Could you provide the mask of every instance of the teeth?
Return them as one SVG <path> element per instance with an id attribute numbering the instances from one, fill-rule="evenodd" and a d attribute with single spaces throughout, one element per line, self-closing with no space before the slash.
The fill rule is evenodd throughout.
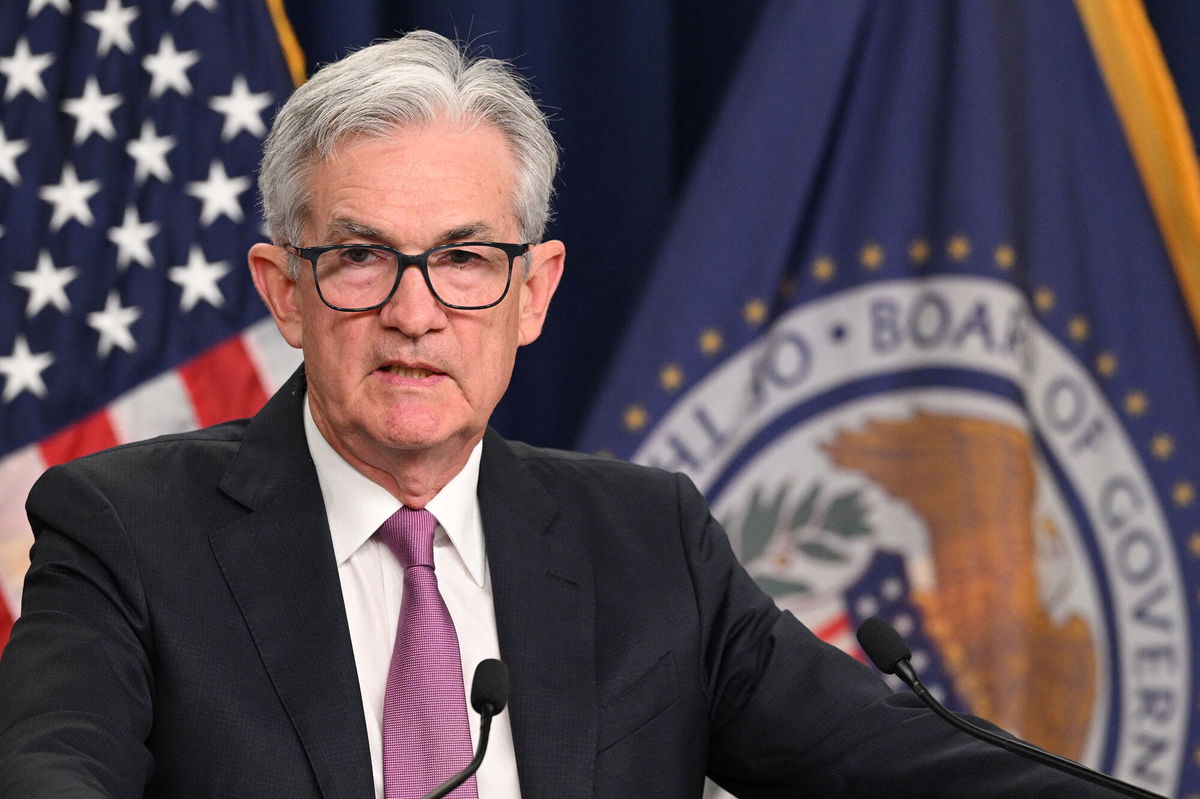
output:
<path id="1" fill-rule="evenodd" d="M 399 366 L 391 366 L 386 368 L 390 373 L 407 378 L 423 378 L 431 376 L 434 373 L 429 370 L 418 368 L 414 368 Z"/>

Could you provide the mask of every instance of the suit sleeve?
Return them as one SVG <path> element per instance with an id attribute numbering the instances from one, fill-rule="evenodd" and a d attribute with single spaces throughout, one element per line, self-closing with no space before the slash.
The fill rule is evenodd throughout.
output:
<path id="1" fill-rule="evenodd" d="M 680 476 L 678 486 L 682 530 L 704 633 L 702 648 L 710 709 L 709 777 L 739 797 L 792 797 L 796 796 L 901 798 L 906 797 L 1043 797 L 1056 799 L 1118 796 L 960 733 L 927 710 L 911 692 L 895 693 L 868 667 L 819 639 L 789 613 L 779 611 L 736 561 L 725 535 L 691 482 Z"/>
<path id="2" fill-rule="evenodd" d="M 71 466 L 51 468 L 35 485 L 26 504 L 35 536 L 22 599 L 22 612 L 0 661 L 0 798 L 141 796 L 153 765 L 145 744 L 152 722 L 151 629 L 138 575 L 137 558 L 118 513 L 82 470 Z"/>

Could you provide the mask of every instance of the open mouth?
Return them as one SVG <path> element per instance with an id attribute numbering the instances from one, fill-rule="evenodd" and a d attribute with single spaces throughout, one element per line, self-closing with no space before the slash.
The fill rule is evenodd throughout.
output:
<path id="1" fill-rule="evenodd" d="M 417 367 L 411 367 L 400 365 L 390 365 L 379 368 L 381 371 L 404 378 L 417 379 L 426 378 L 440 373 L 428 369 Z"/>

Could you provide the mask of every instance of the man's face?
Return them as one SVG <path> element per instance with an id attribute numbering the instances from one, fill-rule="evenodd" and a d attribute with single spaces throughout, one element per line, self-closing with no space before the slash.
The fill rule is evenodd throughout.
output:
<path id="1" fill-rule="evenodd" d="M 527 281 L 521 279 L 522 258 L 515 262 L 510 292 L 497 307 L 468 312 L 446 308 L 432 296 L 417 267 L 406 268 L 394 297 L 380 310 L 352 313 L 333 311 L 320 301 L 306 260 L 297 281 L 279 276 L 284 262 L 281 249 L 261 244 L 250 255 L 257 283 L 288 342 L 303 349 L 312 413 L 325 436 L 347 460 L 394 473 L 388 462 L 417 452 L 462 459 L 483 433 L 491 413 L 508 385 L 517 347 L 536 339 L 562 267 L 562 243 L 548 242 L 533 248 L 533 269 Z M 439 123 L 423 127 L 401 128 L 384 139 L 348 139 L 312 173 L 310 218 L 301 247 L 357 243 L 385 244 L 406 253 L 417 253 L 437 245 L 463 240 L 521 242 L 511 200 L 515 176 L 514 160 L 502 135 L 489 125 L 470 129 Z"/>

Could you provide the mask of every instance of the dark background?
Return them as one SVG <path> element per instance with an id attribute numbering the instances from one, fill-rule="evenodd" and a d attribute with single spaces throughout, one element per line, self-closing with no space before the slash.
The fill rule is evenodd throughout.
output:
<path id="1" fill-rule="evenodd" d="M 541 339 L 520 353 L 510 390 L 492 420 L 506 436 L 545 446 L 572 447 L 601 380 L 620 378 L 619 366 L 610 373 L 610 359 L 656 259 L 657 249 L 729 80 L 768 5 L 765 0 L 617 0 L 578 2 L 559 0 L 286 0 L 287 10 L 311 69 L 377 39 L 416 28 L 430 28 L 515 62 L 535 87 L 562 150 L 562 168 L 557 187 L 556 216 L 547 234 L 568 244 L 567 270 Z M 1144 0 L 1196 137 L 1200 105 L 1200 60 L 1196 54 L 1200 4 L 1190 0 Z M 915 9 L 944 0 L 907 0 Z"/>

